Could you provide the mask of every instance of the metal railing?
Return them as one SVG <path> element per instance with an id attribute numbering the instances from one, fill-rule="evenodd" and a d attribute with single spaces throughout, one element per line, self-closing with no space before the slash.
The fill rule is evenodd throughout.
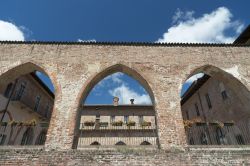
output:
<path id="1" fill-rule="evenodd" d="M 90 146 L 128 146 L 157 146 L 157 138 L 155 137 L 80 137 L 78 143 L 78 148 L 82 148 Z"/>
<path id="2" fill-rule="evenodd" d="M 10 124 L 6 122 L 2 122 L 0 125 L 0 145 L 43 145 L 45 141 L 46 137 L 46 133 L 47 125 L 41 126 L 42 125 L 23 124 L 19 123 L 15 124 Z"/>
<path id="3" fill-rule="evenodd" d="M 249 145 L 250 143 L 250 134 L 249 127 L 247 126 L 237 126 L 232 123 L 225 123 L 222 125 L 215 124 L 209 123 L 196 123 L 191 126 L 185 128 L 187 139 L 188 144 L 193 145 Z"/>
<path id="4" fill-rule="evenodd" d="M 81 123 L 80 126 L 80 130 L 152 130 L 156 129 L 155 125 L 153 124 L 147 125 L 143 125 L 139 124 L 131 125 L 124 123 L 120 125 L 114 125 L 111 123 L 105 122 L 101 122 L 99 123 L 94 123 L 90 125 L 86 125 L 85 123 Z"/>

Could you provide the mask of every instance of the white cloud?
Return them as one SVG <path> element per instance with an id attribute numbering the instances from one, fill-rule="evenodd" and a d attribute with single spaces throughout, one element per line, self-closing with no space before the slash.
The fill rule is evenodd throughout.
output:
<path id="1" fill-rule="evenodd" d="M 114 83 L 124 83 L 122 79 L 121 78 L 124 74 L 120 72 L 116 72 L 118 73 L 115 73 L 111 75 L 110 76 L 110 77 Z"/>
<path id="2" fill-rule="evenodd" d="M 87 40 L 78 39 L 77 42 L 96 42 L 96 40 L 95 39 L 91 39 Z"/>
<path id="3" fill-rule="evenodd" d="M 241 32 L 244 26 L 240 21 L 232 21 L 231 19 L 233 15 L 226 7 L 221 7 L 208 14 L 204 14 L 202 17 L 198 18 L 193 17 L 194 12 L 192 11 L 185 12 L 185 13 L 178 9 L 173 17 L 173 21 L 174 25 L 168 29 L 166 33 L 164 33 L 162 38 L 158 39 L 157 43 L 158 42 L 180 42 L 203 43 L 232 43 L 236 37 L 237 34 Z M 235 34 L 229 36 L 225 34 L 229 30 Z"/>
<path id="4" fill-rule="evenodd" d="M 172 18 L 172 24 L 176 23 L 180 23 L 182 21 L 194 19 L 193 18 L 194 11 L 189 11 L 185 12 L 185 13 L 178 8 L 177 9 L 175 14 Z"/>
<path id="5" fill-rule="evenodd" d="M 122 104 L 130 104 L 130 99 L 135 99 L 134 103 L 137 104 L 152 104 L 151 100 L 149 96 L 143 87 L 139 86 L 138 88 L 143 89 L 143 91 L 142 93 L 138 93 L 129 87 L 128 83 L 124 80 L 123 75 L 124 77 L 124 73 L 120 72 L 116 72 L 116 73 L 110 75 L 106 77 L 97 84 L 93 89 L 96 96 L 101 96 L 101 93 L 103 93 L 102 89 L 105 87 L 108 87 L 108 92 L 110 95 L 119 97 L 119 103 Z"/>
<path id="6" fill-rule="evenodd" d="M 127 86 L 124 84 L 122 84 L 122 85 L 112 90 L 109 90 L 109 92 L 112 96 L 116 96 L 119 97 L 119 103 L 124 104 L 130 104 L 130 99 L 135 99 L 134 104 L 152 104 L 151 100 L 149 96 L 150 95 L 144 94 L 139 94 L 131 89 Z"/>
<path id="7" fill-rule="evenodd" d="M 182 95 L 187 91 L 194 81 L 195 81 L 200 78 L 204 76 L 204 73 L 199 73 L 197 74 L 196 74 L 187 79 L 183 85 L 182 88 L 180 95 L 180 96 L 184 96 Z"/>
<path id="8" fill-rule="evenodd" d="M 197 74 L 196 74 L 187 79 L 185 83 L 190 84 L 191 84 L 198 79 L 204 76 L 204 73 L 199 73 Z"/>
<path id="9" fill-rule="evenodd" d="M 120 72 L 116 72 L 116 73 L 110 75 L 104 78 L 104 79 L 97 83 L 95 87 L 94 88 L 95 90 L 104 86 L 105 86 L 112 84 L 116 84 L 114 83 L 119 84 L 123 84 L 121 83 L 125 84 L 125 83 L 121 78 L 124 74 Z M 113 82 L 110 82 L 111 81 Z"/>
<path id="10" fill-rule="evenodd" d="M 21 28 L 17 27 L 17 26 L 10 22 L 5 22 L 7 21 L 0 20 L 0 40 L 17 41 L 24 41 L 25 39 L 24 33 L 23 33 L 21 29 L 24 27 Z"/>

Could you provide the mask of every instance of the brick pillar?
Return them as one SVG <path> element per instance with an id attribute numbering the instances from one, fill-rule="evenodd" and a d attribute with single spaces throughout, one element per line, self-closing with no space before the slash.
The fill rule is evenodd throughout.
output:
<path id="1" fill-rule="evenodd" d="M 78 78 L 79 79 L 75 78 L 80 76 L 74 75 L 70 76 L 70 72 L 73 73 L 73 72 L 67 69 L 67 71 L 65 70 L 63 74 L 58 73 L 59 83 L 60 81 L 60 87 L 58 87 L 60 92 L 61 93 L 57 94 L 56 99 L 54 105 L 54 110 L 51 118 L 49 130 L 47 135 L 47 139 L 45 145 L 47 150 L 48 149 L 59 149 L 57 150 L 71 149 L 73 145 L 74 137 L 74 133 L 75 127 L 79 126 L 75 126 L 79 103 L 77 102 L 77 98 L 81 88 L 84 81 L 84 79 Z"/>
<path id="2" fill-rule="evenodd" d="M 162 83 L 162 85 L 158 84 L 157 89 L 154 89 L 154 93 L 156 101 L 155 106 L 158 129 L 158 133 L 160 146 L 163 149 L 171 149 L 171 147 L 178 147 L 182 148 L 182 147 L 186 146 L 186 139 L 181 111 L 180 102 L 180 92 L 179 88 L 181 81 L 181 79 L 169 78 L 168 76 L 168 80 L 163 81 L 164 78 L 162 76 L 161 80 L 157 80 Z"/>

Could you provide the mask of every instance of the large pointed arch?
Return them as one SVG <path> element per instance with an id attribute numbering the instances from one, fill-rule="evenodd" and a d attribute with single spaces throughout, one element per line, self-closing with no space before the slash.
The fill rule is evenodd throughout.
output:
<path id="1" fill-rule="evenodd" d="M 203 73 L 209 76 L 214 78 L 223 83 L 223 84 L 231 89 L 237 97 L 244 96 L 243 101 L 244 99 L 244 103 L 249 103 L 249 107 L 250 105 L 250 92 L 248 88 L 237 78 L 232 74 L 218 67 L 211 65 L 203 65 L 192 70 L 183 81 L 183 83 L 189 78 L 194 75 L 199 73 Z M 250 113 L 250 109 L 248 112 Z"/>
<path id="2" fill-rule="evenodd" d="M 49 107 L 52 113 L 53 114 L 55 114 L 54 108 L 54 102 L 58 93 L 58 84 L 56 80 L 55 74 L 53 74 L 52 70 L 48 70 L 45 65 L 40 63 L 31 61 L 26 62 L 22 62 L 16 63 L 12 66 L 13 65 L 9 65 L 8 67 L 2 69 L 0 73 L 0 88 L 3 88 L 7 86 L 9 82 L 13 81 L 22 76 L 24 76 L 30 74 L 31 74 L 30 77 L 31 77 L 38 82 L 40 81 L 40 86 L 44 88 L 46 92 L 50 94 L 54 99 L 53 100 L 53 104 L 51 101 L 51 106 Z M 41 84 L 44 84 L 37 76 L 33 78 L 31 75 L 35 76 L 36 75 L 35 73 L 36 71 L 40 72 L 48 76 L 52 83 L 54 88 L 54 93 L 48 91 L 49 88 Z M 17 136 L 15 136 L 14 140 L 16 140 L 16 138 L 20 138 Z M 22 108 L 28 108 L 23 106 L 22 106 Z M 52 117 L 53 115 L 49 115 L 49 117 Z M 48 116 L 47 114 L 43 116 Z M 12 142 L 13 140 L 12 140 L 8 142 Z M 15 119 L 11 118 L 14 120 L 17 120 Z M 9 114 L 9 112 L 6 113 Z M 49 127 L 51 126 L 50 124 Z"/>
<path id="3" fill-rule="evenodd" d="M 191 76 L 193 78 L 188 81 L 193 80 L 197 80 L 190 83 L 189 87 L 186 91 L 181 98 L 181 107 L 182 115 L 184 122 L 185 129 L 187 137 L 187 140 L 193 138 L 191 133 L 194 133 L 198 131 L 198 129 L 204 128 L 204 132 L 208 134 L 208 144 L 219 144 L 215 140 L 215 135 L 212 129 L 214 128 L 213 123 L 221 125 L 223 133 L 224 134 L 230 135 L 232 138 L 236 132 L 235 128 L 239 127 L 243 133 L 244 137 L 248 137 L 249 131 L 245 129 L 248 128 L 247 120 L 250 116 L 250 92 L 248 88 L 244 85 L 244 81 L 240 76 L 237 65 L 232 68 L 222 69 L 218 67 L 211 65 L 204 65 L 196 68 L 191 71 L 183 81 L 184 84 Z M 195 78 L 195 74 L 196 76 L 201 73 L 205 74 L 202 76 L 198 76 L 201 78 Z M 234 142 L 226 141 L 225 145 L 226 144 L 235 144 Z M 191 142 L 199 142 L 196 138 L 196 141 L 186 141 L 190 143 Z M 249 140 L 248 142 L 245 144 L 250 144 Z M 198 124 L 197 127 L 193 124 Z M 225 129 L 223 127 L 226 126 Z"/>
<path id="4" fill-rule="evenodd" d="M 75 117 L 76 122 L 75 123 L 74 139 L 72 148 L 77 148 L 79 132 L 78 124 L 80 124 L 80 118 L 81 120 L 80 111 L 80 107 L 96 84 L 106 77 L 117 72 L 121 72 L 131 77 L 140 83 L 142 87 L 146 90 L 150 97 L 153 107 L 154 109 L 155 105 L 155 100 L 154 95 L 149 83 L 147 81 L 144 76 L 135 69 L 127 66 L 123 64 L 115 64 L 104 69 L 100 72 L 94 75 L 87 80 L 79 94 L 77 98 L 78 110 L 78 111 Z M 157 131 L 157 120 L 155 116 L 156 129 Z M 157 132 L 156 132 L 157 134 L 159 133 Z"/>

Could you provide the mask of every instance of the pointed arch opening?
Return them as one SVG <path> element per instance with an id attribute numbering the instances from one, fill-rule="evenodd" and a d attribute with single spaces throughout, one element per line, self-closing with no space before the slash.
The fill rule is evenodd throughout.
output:
<path id="1" fill-rule="evenodd" d="M 143 141 L 140 145 L 151 145 L 151 143 L 147 141 Z"/>
<path id="2" fill-rule="evenodd" d="M 223 70 L 214 66 L 208 65 L 195 69 L 188 77 L 183 84 L 181 94 L 181 110 L 188 144 L 193 145 L 243 145 L 241 144 L 250 145 L 250 137 L 248 121 L 250 118 L 250 92 L 237 77 L 239 75 L 237 66 Z"/>
<path id="3" fill-rule="evenodd" d="M 96 146 L 101 145 L 99 142 L 95 141 L 90 144 L 91 145 L 95 145 Z"/>
<path id="4" fill-rule="evenodd" d="M 1 145 L 33 145 L 37 144 L 42 145 L 45 143 L 47 131 L 52 113 L 54 102 L 55 95 L 54 94 L 54 88 L 53 84 L 54 80 L 50 80 L 50 79 L 47 73 L 43 68 L 33 63 L 29 62 L 15 67 L 8 70 L 0 75 L 0 133 L 1 137 L 0 138 Z M 34 138 L 38 138 L 42 138 L 38 141 Z"/>
<path id="5" fill-rule="evenodd" d="M 119 145 L 122 146 L 127 145 L 122 141 L 117 142 L 115 145 Z"/>
<path id="6" fill-rule="evenodd" d="M 157 135 L 153 93 L 147 81 L 136 71 L 124 65 L 118 64 L 106 69 L 94 76 L 91 81 L 87 83 L 81 97 L 79 113 L 77 123 L 78 127 L 75 132 L 78 133 L 77 139 L 74 143 L 74 148 L 86 147 L 90 138 L 94 139 L 97 137 L 102 140 L 104 146 L 112 146 L 114 141 L 122 137 L 127 137 L 125 138 L 135 141 L 128 141 L 128 145 L 136 145 L 144 139 L 152 139 L 153 145 L 157 147 Z"/>

